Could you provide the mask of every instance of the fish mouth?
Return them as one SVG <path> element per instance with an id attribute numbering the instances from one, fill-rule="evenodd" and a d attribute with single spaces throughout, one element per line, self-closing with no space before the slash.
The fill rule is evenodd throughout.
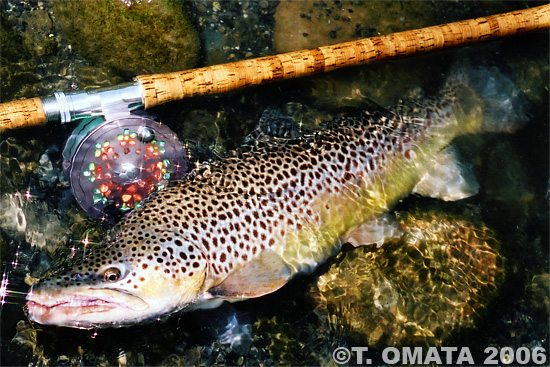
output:
<path id="1" fill-rule="evenodd" d="M 31 290 L 27 297 L 26 309 L 30 320 L 45 325 L 52 325 L 86 329 L 98 327 L 124 325 L 129 320 L 133 320 L 143 317 L 143 312 L 150 307 L 142 298 L 120 290 L 112 289 L 96 289 L 90 288 L 84 291 L 79 290 L 77 295 L 66 290 L 62 292 L 44 289 Z"/>

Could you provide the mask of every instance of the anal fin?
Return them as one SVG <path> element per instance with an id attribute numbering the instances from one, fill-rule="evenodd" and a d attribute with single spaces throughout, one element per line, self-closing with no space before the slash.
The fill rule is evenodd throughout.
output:
<path id="1" fill-rule="evenodd" d="M 479 189 L 479 185 L 471 167 L 460 162 L 459 155 L 455 148 L 447 147 L 440 152 L 436 157 L 433 165 L 424 175 L 415 187 L 412 192 L 426 197 L 430 197 L 440 199 L 447 201 L 454 201 L 466 198 L 477 194 Z"/>
<path id="2" fill-rule="evenodd" d="M 232 273 L 221 283 L 208 291 L 209 295 L 215 298 L 236 299 L 242 299 L 259 297 L 274 292 L 286 284 L 291 275 L 290 269 L 281 256 L 270 250 L 264 250 L 259 256 Z"/>
<path id="3" fill-rule="evenodd" d="M 394 238 L 402 236 L 402 232 L 400 225 L 396 219 L 389 215 L 383 215 L 362 223 L 362 224 L 357 227 L 347 232 L 341 239 L 343 243 L 349 243 L 356 247 L 375 244 L 380 247 L 386 242 Z"/>

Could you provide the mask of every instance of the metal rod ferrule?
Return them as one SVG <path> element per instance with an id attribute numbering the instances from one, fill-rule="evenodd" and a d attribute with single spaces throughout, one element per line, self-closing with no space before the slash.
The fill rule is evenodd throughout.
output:
<path id="1" fill-rule="evenodd" d="M 42 99 L 43 106 L 47 121 L 61 121 L 61 123 L 67 123 L 78 119 L 101 115 L 104 115 L 110 111 L 130 111 L 143 106 L 143 95 L 141 87 L 138 83 L 128 83 L 112 87 L 102 88 L 70 93 L 56 92 L 53 97 L 49 97 Z"/>

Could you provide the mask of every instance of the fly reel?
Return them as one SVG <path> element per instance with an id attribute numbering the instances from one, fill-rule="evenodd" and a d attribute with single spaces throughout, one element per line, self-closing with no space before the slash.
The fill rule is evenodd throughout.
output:
<path id="1" fill-rule="evenodd" d="M 170 181 L 180 179 L 186 171 L 187 163 L 183 146 L 176 135 L 166 126 L 146 117 L 127 113 L 116 116 L 109 116 L 108 121 L 103 115 L 84 119 L 74 131 L 67 141 L 63 153 L 65 174 L 68 178 L 75 197 L 80 206 L 93 218 L 115 220 L 125 212 L 141 206 L 145 198 L 151 193 L 163 189 Z"/>

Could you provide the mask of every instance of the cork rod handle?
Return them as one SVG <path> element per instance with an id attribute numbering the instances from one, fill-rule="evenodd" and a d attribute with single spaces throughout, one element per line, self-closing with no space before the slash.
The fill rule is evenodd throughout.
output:
<path id="1" fill-rule="evenodd" d="M 550 27 L 550 4 L 537 7 L 485 17 L 407 31 L 305 50 L 183 71 L 163 74 L 138 76 L 137 79 L 143 88 L 145 108 L 191 96 L 218 93 L 277 80 L 293 78 L 326 71 L 346 66 L 362 64 L 380 60 L 394 58 L 483 41 L 505 36 Z"/>
<path id="2" fill-rule="evenodd" d="M 10 129 L 28 127 L 41 125 L 46 123 L 46 118 L 41 99 L 37 97 L 30 99 L 14 101 L 0 104 L 0 133 L 6 130 Z"/>

